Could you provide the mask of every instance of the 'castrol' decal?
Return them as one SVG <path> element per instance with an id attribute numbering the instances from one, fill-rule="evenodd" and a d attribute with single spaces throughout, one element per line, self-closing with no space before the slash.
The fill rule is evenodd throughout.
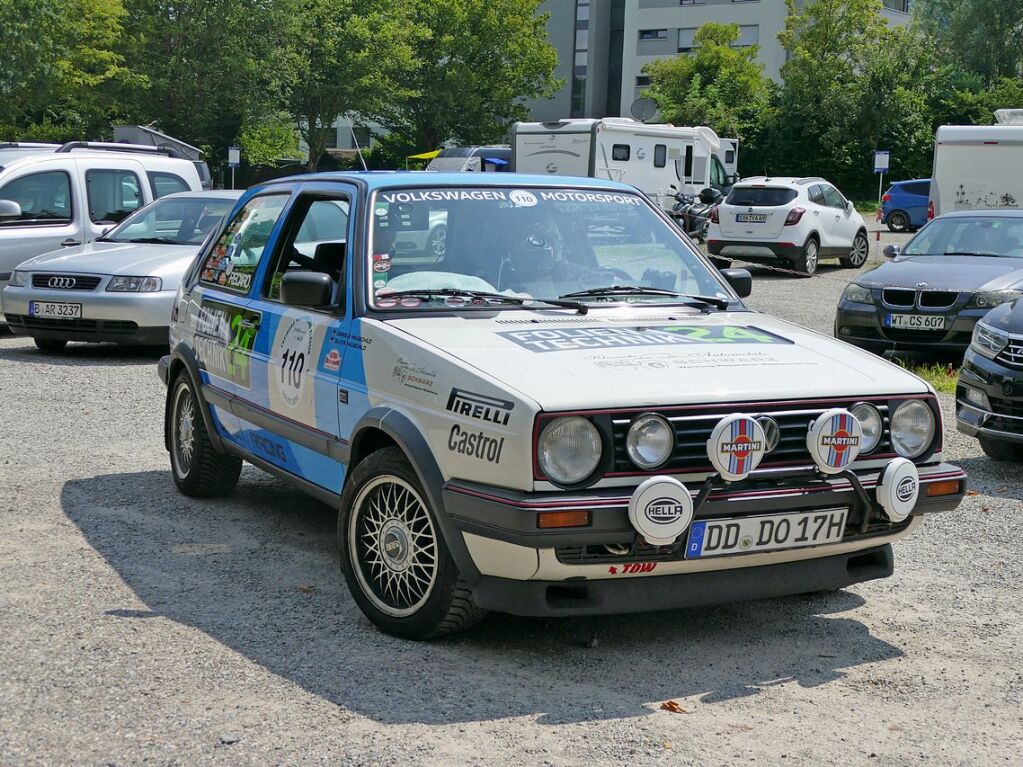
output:
<path id="1" fill-rule="evenodd" d="M 758 467 L 766 452 L 766 439 L 762 426 L 753 418 L 740 414 L 733 414 L 721 420 L 713 430 L 707 443 L 708 456 L 713 466 L 726 481 L 736 481 L 744 479 Z"/>
<path id="2" fill-rule="evenodd" d="M 807 448 L 814 462 L 821 471 L 827 474 L 840 473 L 858 457 L 862 438 L 862 428 L 858 420 L 849 411 L 836 407 L 821 414 L 810 426 L 807 436 Z"/>

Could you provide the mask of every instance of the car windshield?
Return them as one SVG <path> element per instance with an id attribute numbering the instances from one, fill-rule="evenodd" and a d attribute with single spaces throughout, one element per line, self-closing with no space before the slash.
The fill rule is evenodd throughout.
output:
<path id="1" fill-rule="evenodd" d="M 550 300 L 571 297 L 578 302 L 636 302 L 685 303 L 678 294 L 699 295 L 735 300 L 713 269 L 638 194 L 565 188 L 448 188 L 382 190 L 374 196 L 369 275 L 376 308 L 431 306 L 517 305 L 499 298 Z M 387 295 L 393 293 L 403 294 L 400 302 Z M 467 291 L 464 296 L 450 295 L 453 291 Z"/>
<path id="2" fill-rule="evenodd" d="M 780 187 L 761 187 L 733 187 L 727 198 L 726 203 L 730 205 L 745 206 L 780 206 L 792 201 L 798 196 L 796 191 L 788 188 Z"/>
<path id="3" fill-rule="evenodd" d="M 902 255 L 947 255 L 990 256 L 1023 258 L 1023 217 L 955 217 L 935 219 L 907 244 Z"/>
<path id="4" fill-rule="evenodd" d="M 235 202 L 232 198 L 197 197 L 166 197 L 158 200 L 131 215 L 107 235 L 103 240 L 117 242 L 141 242 L 175 244 L 200 244 L 232 208 Z"/>

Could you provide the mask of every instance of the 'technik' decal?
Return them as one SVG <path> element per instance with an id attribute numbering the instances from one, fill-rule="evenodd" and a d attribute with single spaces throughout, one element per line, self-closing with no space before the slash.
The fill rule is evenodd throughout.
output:
<path id="1" fill-rule="evenodd" d="M 591 349 L 649 346 L 685 346 L 697 344 L 792 344 L 790 340 L 753 326 L 723 325 L 712 326 L 692 325 L 665 325 L 667 326 L 623 328 L 619 327 L 559 328 L 500 332 L 499 335 L 533 352 L 540 353 Z"/>

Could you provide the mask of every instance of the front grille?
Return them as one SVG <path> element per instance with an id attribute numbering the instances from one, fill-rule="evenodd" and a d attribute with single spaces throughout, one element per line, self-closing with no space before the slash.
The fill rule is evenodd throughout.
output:
<path id="1" fill-rule="evenodd" d="M 998 360 L 1011 367 L 1023 368 L 1023 338 L 1010 338 L 1009 344 L 997 357 Z"/>
<path id="2" fill-rule="evenodd" d="M 989 400 L 993 412 L 997 414 L 1019 417 L 1023 417 L 1023 400 L 1018 400 L 989 396 Z"/>
<path id="3" fill-rule="evenodd" d="M 1004 432 L 1016 434 L 1023 434 L 1023 422 L 1018 419 L 996 416 L 989 417 L 983 424 L 984 428 Z"/>
<path id="4" fill-rule="evenodd" d="M 885 303 L 892 306 L 896 306 L 911 307 L 915 305 L 916 294 L 914 290 L 894 289 L 887 288 L 882 291 L 882 298 Z"/>
<path id="5" fill-rule="evenodd" d="M 810 423 L 826 410 L 836 407 L 852 407 L 858 399 L 815 407 L 795 406 L 788 404 L 756 403 L 714 408 L 702 413 L 659 411 L 655 408 L 638 412 L 658 413 L 667 419 L 675 430 L 675 449 L 667 463 L 655 471 L 701 472 L 711 470 L 706 445 L 714 426 L 724 417 L 735 412 L 741 412 L 755 418 L 760 415 L 770 415 L 780 426 L 780 439 L 777 447 L 765 456 L 761 466 L 813 464 L 806 446 L 806 435 Z M 611 473 L 640 473 L 628 458 L 625 444 L 627 432 L 634 416 L 614 414 L 612 420 L 614 449 Z M 886 454 L 890 452 L 888 402 L 874 402 L 883 417 L 884 429 L 882 439 L 872 454 Z"/>
<path id="6" fill-rule="evenodd" d="M 7 319 L 12 328 L 27 331 L 64 331 L 78 333 L 97 333 L 101 331 L 105 334 L 132 334 L 138 330 L 138 326 L 135 322 L 127 321 L 76 319 L 59 319 L 7 314 Z"/>
<path id="7" fill-rule="evenodd" d="M 39 288 L 61 290 L 80 290 L 85 291 L 94 290 L 99 284 L 102 278 L 94 275 L 85 275 L 42 273 L 37 273 L 32 275 L 32 287 Z"/>
<path id="8" fill-rule="evenodd" d="M 924 330 L 906 329 L 884 328 L 884 333 L 887 338 L 891 340 L 900 341 L 930 343 L 936 343 L 945 339 L 946 334 L 946 330 Z"/>
<path id="9" fill-rule="evenodd" d="M 919 295 L 919 306 L 925 308 L 947 308 L 953 306 L 958 299 L 959 294 L 957 292 L 943 291 L 921 291 Z"/>

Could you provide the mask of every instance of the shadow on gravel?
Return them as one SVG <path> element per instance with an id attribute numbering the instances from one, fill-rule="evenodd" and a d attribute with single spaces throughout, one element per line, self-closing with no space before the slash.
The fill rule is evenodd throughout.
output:
<path id="1" fill-rule="evenodd" d="M 494 614 L 468 634 L 439 643 L 402 642 L 379 633 L 358 610 L 341 581 L 334 556 L 335 512 L 248 466 L 232 499 L 200 502 L 178 495 L 167 472 L 115 474 L 65 483 L 61 497 L 64 512 L 148 608 L 96 603 L 95 612 L 111 621 L 150 620 L 158 615 L 197 629 L 272 672 L 333 703 L 383 723 L 451 723 L 528 716 L 550 725 L 646 715 L 668 698 L 697 695 L 707 704 L 757 695 L 762 687 L 790 683 L 812 688 L 844 677 L 843 669 L 900 657 L 901 650 L 872 636 L 860 621 L 835 614 L 861 606 L 864 600 L 850 591 L 705 609 L 581 620 L 537 620 Z M 587 650 L 582 644 L 595 630 L 599 645 Z"/>
<path id="2" fill-rule="evenodd" d="M 982 455 L 957 459 L 955 463 L 961 467 L 968 475 L 968 488 L 984 495 L 996 496 L 1001 499 L 1013 499 L 1023 501 L 1023 465 L 1014 462 L 1000 461 Z"/>
<path id="3" fill-rule="evenodd" d="M 153 365 L 169 351 L 164 347 L 126 346 L 115 344 L 96 344 L 72 343 L 59 352 L 44 352 L 36 348 L 31 338 L 16 338 L 24 344 L 15 346 L 10 343 L 11 338 L 1 339 L 8 341 L 0 347 L 0 362 L 45 364 L 53 366 L 81 367 L 86 366 L 107 366 Z"/>

